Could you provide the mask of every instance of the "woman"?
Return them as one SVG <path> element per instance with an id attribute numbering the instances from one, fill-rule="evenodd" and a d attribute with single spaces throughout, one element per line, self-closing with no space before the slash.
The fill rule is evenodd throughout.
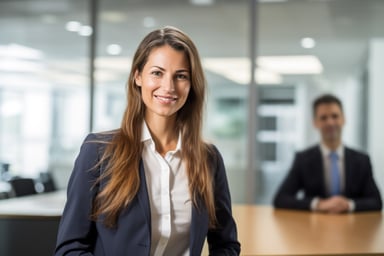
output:
<path id="1" fill-rule="evenodd" d="M 237 239 L 236 225 L 232 217 L 230 196 L 223 161 L 219 152 L 214 146 L 204 143 L 201 137 L 202 113 L 206 86 L 203 71 L 197 50 L 190 38 L 181 31 L 171 26 L 148 33 L 140 44 L 134 56 L 128 83 L 128 102 L 120 129 L 109 132 L 88 135 L 82 146 L 68 185 L 68 197 L 59 228 L 55 255 L 200 255 L 206 236 L 211 255 L 239 255 L 240 245 Z"/>

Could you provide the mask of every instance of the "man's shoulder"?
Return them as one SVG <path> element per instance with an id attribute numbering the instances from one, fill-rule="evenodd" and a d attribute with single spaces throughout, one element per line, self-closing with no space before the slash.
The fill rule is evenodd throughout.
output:
<path id="1" fill-rule="evenodd" d="M 365 152 L 361 150 L 359 150 L 345 146 L 344 147 L 346 156 L 349 156 L 351 158 L 358 158 L 356 159 L 363 158 L 369 158 L 369 155 Z"/>
<path id="2" fill-rule="evenodd" d="M 321 160 L 321 152 L 319 146 L 320 145 L 313 145 L 311 146 L 306 148 L 298 151 L 296 151 L 295 157 L 295 161 L 299 162 L 303 164 L 317 162 Z"/>
<path id="3" fill-rule="evenodd" d="M 318 154 L 320 153 L 320 149 L 318 144 L 316 144 L 301 150 L 296 153 L 299 155 L 307 155 L 305 156 L 309 155 Z"/>

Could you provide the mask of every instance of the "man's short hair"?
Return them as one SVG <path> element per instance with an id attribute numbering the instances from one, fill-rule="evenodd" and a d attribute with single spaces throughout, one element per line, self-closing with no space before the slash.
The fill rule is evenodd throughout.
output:
<path id="1" fill-rule="evenodd" d="M 325 94 L 316 98 L 313 103 L 313 117 L 317 116 L 316 115 L 316 111 L 319 105 L 326 104 L 333 104 L 331 103 L 337 104 L 340 108 L 340 109 L 343 113 L 343 107 L 341 102 L 340 99 L 335 96 L 331 94 Z"/>

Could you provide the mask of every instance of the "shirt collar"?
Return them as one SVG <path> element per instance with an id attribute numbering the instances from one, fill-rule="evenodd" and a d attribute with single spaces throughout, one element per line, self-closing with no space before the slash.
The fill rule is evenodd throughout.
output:
<path id="1" fill-rule="evenodd" d="M 331 151 L 324 143 L 320 143 L 320 149 L 322 153 L 322 154 L 324 157 L 328 157 L 331 152 Z M 335 150 L 336 154 L 340 157 L 338 158 L 343 158 L 344 154 L 344 146 L 343 144 L 339 144 L 341 145 Z"/>
<path id="2" fill-rule="evenodd" d="M 151 148 L 154 150 L 155 149 L 155 145 L 148 127 L 145 121 L 143 121 L 142 129 L 141 142 L 148 142 L 151 144 Z M 182 141 L 181 131 L 180 133 L 179 131 L 178 141 L 175 150 L 171 151 L 174 152 L 176 152 L 181 151 Z"/>
<path id="3" fill-rule="evenodd" d="M 143 142 L 147 141 L 152 140 L 152 138 L 149 130 L 145 121 L 143 121 L 142 127 L 141 142 Z"/>

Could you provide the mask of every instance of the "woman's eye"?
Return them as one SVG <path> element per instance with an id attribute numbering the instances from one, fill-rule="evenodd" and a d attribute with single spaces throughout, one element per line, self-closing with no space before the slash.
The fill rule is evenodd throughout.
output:
<path id="1" fill-rule="evenodd" d="M 184 74 L 177 74 L 176 78 L 180 80 L 188 80 L 188 76 Z"/>
<path id="2" fill-rule="evenodd" d="M 153 71 L 152 74 L 156 76 L 161 76 L 161 72 L 159 71 Z"/>

